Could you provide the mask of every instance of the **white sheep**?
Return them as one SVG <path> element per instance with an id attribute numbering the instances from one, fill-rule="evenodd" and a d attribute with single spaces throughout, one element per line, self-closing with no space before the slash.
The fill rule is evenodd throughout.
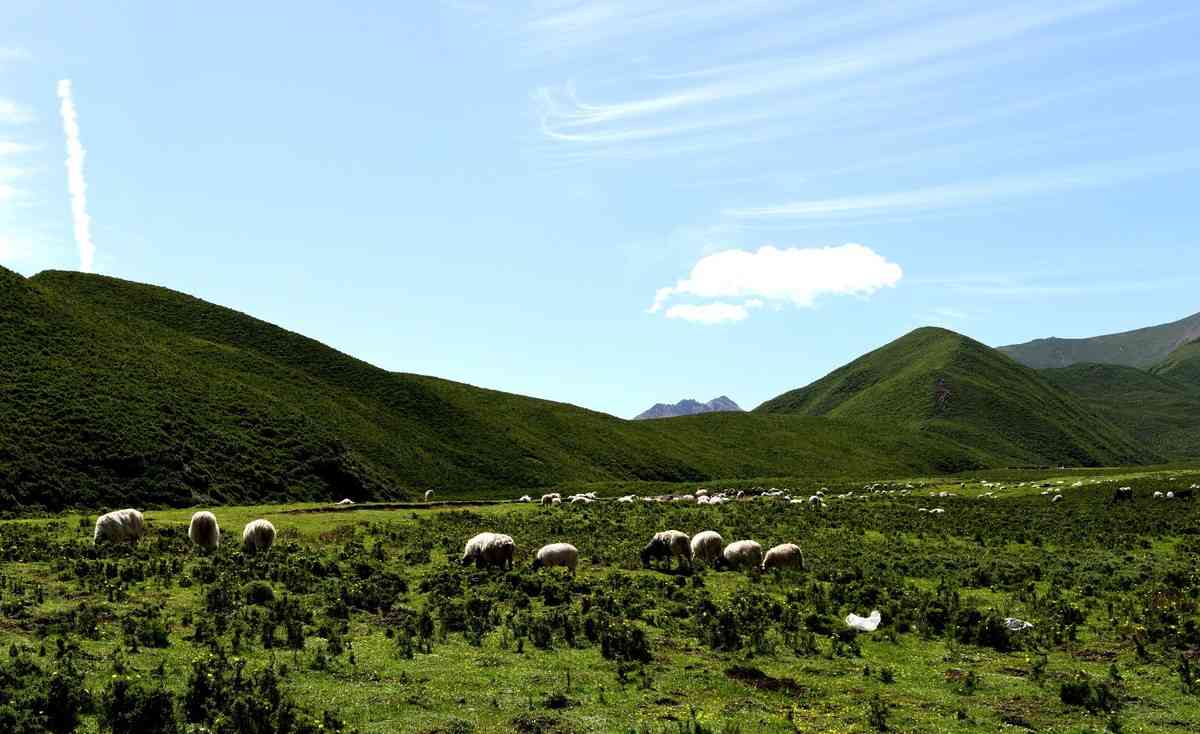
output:
<path id="1" fill-rule="evenodd" d="M 1164 493 L 1160 491 L 1155 491 L 1153 494 L 1153 498 L 1162 498 L 1164 497 Z"/>
<path id="2" fill-rule="evenodd" d="M 562 498 L 558 493 L 550 493 L 542 495 L 541 500 L 541 505 L 549 505 L 553 504 L 553 500 Z"/>
<path id="3" fill-rule="evenodd" d="M 877 610 L 873 610 L 868 617 L 865 618 L 853 613 L 847 615 L 845 622 L 847 626 L 856 630 L 866 632 L 872 632 L 877 629 L 881 621 L 881 613 Z"/>
<path id="4" fill-rule="evenodd" d="M 567 543 L 556 543 L 546 545 L 539 549 L 532 564 L 532 568 L 537 569 L 543 567 L 566 567 L 572 575 L 575 572 L 578 561 L 578 551 L 575 546 Z"/>
<path id="5" fill-rule="evenodd" d="M 335 504 L 342 506 L 347 506 L 356 504 L 352 499 L 348 498 L 344 498 Z"/>
<path id="6" fill-rule="evenodd" d="M 690 543 L 691 554 L 693 561 L 700 560 L 711 566 L 716 565 L 722 557 L 723 538 L 715 531 L 707 530 L 699 533 L 692 537 Z"/>
<path id="7" fill-rule="evenodd" d="M 556 496 L 551 499 L 551 506 L 558 506 L 562 504 L 562 499 Z"/>
<path id="8" fill-rule="evenodd" d="M 674 496 L 671 500 L 678 502 L 682 502 L 695 503 L 695 496 L 691 494 L 686 494 L 684 495 Z"/>
<path id="9" fill-rule="evenodd" d="M 766 552 L 762 560 L 762 569 L 766 570 L 774 568 L 791 568 L 804 569 L 803 553 L 799 546 L 792 543 L 784 543 L 773 547 Z"/>
<path id="10" fill-rule="evenodd" d="M 754 540 L 741 540 L 729 544 L 723 551 L 724 562 L 731 568 L 757 568 L 761 565 L 763 554 L 761 545 Z"/>
<path id="11" fill-rule="evenodd" d="M 699 489 L 694 492 L 697 497 L 701 496 L 705 496 L 709 495 L 709 490 L 705 489 Z"/>
<path id="12" fill-rule="evenodd" d="M 477 568 L 485 566 L 498 566 L 506 569 L 512 567 L 513 556 L 515 551 L 515 543 L 509 535 L 487 532 L 482 532 L 471 538 L 465 545 L 463 555 L 460 561 L 463 565 L 474 562 Z"/>
<path id="13" fill-rule="evenodd" d="M 929 510 L 929 514 L 936 514 L 940 515 L 945 513 L 945 509 L 938 507 L 940 508 L 934 508 Z"/>
<path id="14" fill-rule="evenodd" d="M 135 509 L 130 508 L 110 512 L 97 518 L 94 530 L 94 543 L 98 544 L 103 541 L 109 542 L 136 541 L 145 534 L 146 527 L 144 517 L 141 512 Z"/>
<path id="15" fill-rule="evenodd" d="M 434 494 L 434 491 L 431 489 L 425 491 L 424 495 L 424 499 L 426 502 L 430 501 Z"/>
<path id="16" fill-rule="evenodd" d="M 275 541 L 276 530 L 272 523 L 264 519 L 256 519 L 246 524 L 242 534 L 242 541 L 244 550 L 254 552 L 268 551 Z"/>
<path id="17" fill-rule="evenodd" d="M 528 494 L 521 496 L 517 501 L 523 503 L 528 503 L 532 501 L 532 497 Z"/>
<path id="18" fill-rule="evenodd" d="M 680 567 L 691 565 L 691 552 L 690 539 L 685 533 L 675 530 L 667 530 L 655 534 L 647 545 L 640 551 L 640 557 L 643 567 L 649 568 L 652 560 L 667 559 L 668 568 L 672 557 L 679 558 Z"/>
<path id="19" fill-rule="evenodd" d="M 634 495 L 626 495 L 626 496 L 619 497 L 616 502 L 625 504 L 632 503 L 638 498 Z"/>
<path id="20" fill-rule="evenodd" d="M 214 549 L 218 547 L 220 540 L 220 530 L 218 522 L 214 514 L 208 511 L 198 511 L 192 515 L 189 525 L 188 536 L 195 544 L 204 549 Z"/>
<path id="21" fill-rule="evenodd" d="M 1063 498 L 1061 494 L 1057 494 L 1051 499 L 1051 503 L 1056 503 L 1062 500 L 1062 498 Z"/>

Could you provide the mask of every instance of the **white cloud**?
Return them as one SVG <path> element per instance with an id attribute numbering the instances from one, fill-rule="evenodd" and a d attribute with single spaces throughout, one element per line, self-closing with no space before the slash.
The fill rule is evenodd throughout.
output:
<path id="1" fill-rule="evenodd" d="M 11 100 L 0 98 L 0 124 L 8 124 L 17 125 L 32 122 L 35 118 L 32 112 L 26 107 Z"/>
<path id="2" fill-rule="evenodd" d="M 749 301 L 744 304 L 734 304 L 722 302 L 714 302 L 706 304 L 680 304 L 669 307 L 665 312 L 665 316 L 670 319 L 678 319 L 705 325 L 713 325 L 743 321 L 749 316 L 749 309 L 755 307 L 756 303 L 761 305 L 762 301 Z"/>
<path id="3" fill-rule="evenodd" d="M 84 176 L 84 167 L 85 150 L 80 141 L 80 130 L 75 106 L 73 101 L 71 81 L 63 79 L 58 82 L 57 93 L 61 100 L 61 114 L 66 138 L 68 181 L 74 230 L 80 257 L 80 270 L 88 274 L 92 271 L 95 254 L 95 247 L 91 239 L 90 218 L 87 212 L 86 193 L 86 182 Z"/>
<path id="4" fill-rule="evenodd" d="M 658 289 L 650 313 L 660 312 L 672 298 L 690 296 L 703 299 L 747 299 L 740 305 L 717 301 L 701 305 L 679 304 L 667 308 L 666 316 L 710 323 L 720 323 L 745 320 L 750 308 L 789 303 L 798 306 L 810 306 L 821 295 L 869 295 L 882 288 L 894 286 L 903 276 L 901 267 L 859 243 L 833 247 L 780 249 L 766 245 L 756 251 L 726 250 L 705 256 L 696 263 L 688 277 L 671 286 Z"/>

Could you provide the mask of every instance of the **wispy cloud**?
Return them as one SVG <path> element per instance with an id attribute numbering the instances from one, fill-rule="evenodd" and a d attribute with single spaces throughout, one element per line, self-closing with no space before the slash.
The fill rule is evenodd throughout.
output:
<path id="1" fill-rule="evenodd" d="M 0 98 L 0 124 L 17 125 L 21 125 L 33 122 L 36 118 L 32 111 L 27 107 L 9 99 Z"/>
<path id="2" fill-rule="evenodd" d="M 13 156 L 20 155 L 31 152 L 34 148 L 32 146 L 12 141 L 4 141 L 0 140 L 0 156 Z"/>
<path id="3" fill-rule="evenodd" d="M 541 131 L 548 138 L 559 142 L 593 146 L 687 135 L 710 129 L 763 123 L 784 118 L 798 118 L 808 110 L 829 110 L 832 100 L 811 99 L 815 95 L 845 96 L 854 92 L 854 83 L 880 84 L 880 76 L 890 79 L 915 70 L 930 75 L 961 73 L 962 63 L 941 63 L 957 54 L 998 44 L 1076 18 L 1101 12 L 1123 4 L 1123 0 L 1080 0 L 1052 5 L 1027 3 L 964 16 L 941 16 L 847 46 L 828 48 L 813 54 L 772 58 L 662 76 L 702 82 L 623 101 L 595 102 L 582 100 L 574 83 L 540 87 L 534 95 L 539 107 Z M 784 93 L 801 99 L 801 103 L 777 104 Z M 836 85 L 835 89 L 820 89 L 826 85 Z"/>
<path id="4" fill-rule="evenodd" d="M 1110 186 L 1152 177 L 1200 168 L 1200 148 L 1141 157 L 1134 159 L 981 181 L 929 186 L 902 191 L 825 199 L 803 200 L 762 207 L 734 208 L 724 211 L 727 215 L 741 219 L 770 219 L 783 218 L 796 220 L 858 218 L 899 213 L 917 213 L 998 203 L 1009 199 L 1061 192 L 1077 189 Z"/>
<path id="5" fill-rule="evenodd" d="M 1092 278 L 1083 278 L 1077 273 L 1062 272 L 1037 275 L 1006 275 L 944 279 L 936 283 L 956 292 L 977 296 L 1011 297 L 1018 298 L 1041 297 L 1088 296 L 1107 294 L 1142 293 L 1161 291 L 1174 288 L 1195 288 L 1200 282 L 1200 276 L 1173 276 L 1145 278 L 1096 277 Z"/>
<path id="6" fill-rule="evenodd" d="M 58 82 L 57 93 L 61 101 L 60 108 L 66 140 L 67 155 L 68 187 L 70 192 L 72 216 L 76 243 L 79 251 L 81 272 L 92 273 L 95 254 L 95 248 L 91 236 L 90 218 L 87 211 L 86 184 L 84 173 L 85 150 L 81 142 L 77 113 L 72 94 L 72 85 L 70 80 L 65 79 Z"/>
<path id="7" fill-rule="evenodd" d="M 665 313 L 666 318 L 686 321 L 706 325 L 714 325 L 739 322 L 748 318 L 751 308 L 756 308 L 762 305 L 762 301 L 749 301 L 742 304 L 734 304 L 723 302 L 715 302 L 704 304 L 680 304 L 669 307 Z"/>
<path id="8" fill-rule="evenodd" d="M 0 233 L 0 261 L 9 262 L 29 260 L 34 251 L 32 240 L 7 234 Z M 0 192 L 4 188 L 0 186 Z M 0 201 L 4 200 L 0 196 Z"/>
<path id="9" fill-rule="evenodd" d="M 688 277 L 657 291 L 649 312 L 654 314 L 666 308 L 668 318 L 711 317 L 726 321 L 742 321 L 748 314 L 748 309 L 768 304 L 810 306 L 822 295 L 870 295 L 882 288 L 894 286 L 903 276 L 902 268 L 862 244 L 846 244 L 839 247 L 779 249 L 768 245 L 755 251 L 725 250 L 702 257 L 693 267 Z M 720 301 L 700 305 L 680 304 L 667 307 L 669 302 L 681 296 L 705 299 L 736 299 L 744 301 L 741 306 Z"/>

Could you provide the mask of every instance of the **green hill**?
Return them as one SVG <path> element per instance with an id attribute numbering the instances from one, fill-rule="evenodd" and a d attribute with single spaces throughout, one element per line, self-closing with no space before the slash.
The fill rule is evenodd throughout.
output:
<path id="1" fill-rule="evenodd" d="M 1143 368 L 1148 368 L 1161 362 L 1182 345 L 1200 338 L 1200 312 L 1175 322 L 1119 333 L 1087 338 L 1062 339 L 1054 337 L 1034 340 L 1026 343 L 1001 347 L 998 349 L 1024 365 L 1038 369 L 1064 367 L 1080 363 L 1101 363 Z"/>
<path id="2" fill-rule="evenodd" d="M 755 409 L 758 413 L 824 416 L 897 425 L 940 436 L 977 451 L 981 459 L 989 463 L 1059 463 L 1087 465 L 1137 463 L 1158 458 L 1110 422 L 1092 412 L 1074 396 L 1050 383 L 1035 371 L 1023 366 L 996 350 L 957 333 L 937 328 L 921 328 L 869 353 L 808 386 L 778 396 Z"/>
<path id="3" fill-rule="evenodd" d="M 660 421 L 628 421 L 575 407 L 422 376 L 391 373 L 249 316 L 162 288 L 78 273 L 49 272 L 27 279 L 0 268 L 0 434 L 0 505 L 89 506 L 108 504 L 244 503 L 257 501 L 401 498 L 434 487 L 444 496 L 603 480 L 689 480 L 765 476 L 871 476 L 952 471 L 978 464 L 970 453 L 928 436 L 869 425 L 799 416 L 716 414 Z"/>
<path id="4" fill-rule="evenodd" d="M 1120 428 L 1157 453 L 1176 459 L 1200 457 L 1200 389 L 1169 377 L 1129 367 L 1098 364 L 1081 364 L 1069 367 L 1042 370 L 1041 374 L 1051 383 L 1079 396 L 1087 407 Z"/>
<path id="5" fill-rule="evenodd" d="M 1152 373 L 1200 388 L 1200 338 L 1181 346 L 1170 354 L 1166 359 L 1150 368 Z"/>

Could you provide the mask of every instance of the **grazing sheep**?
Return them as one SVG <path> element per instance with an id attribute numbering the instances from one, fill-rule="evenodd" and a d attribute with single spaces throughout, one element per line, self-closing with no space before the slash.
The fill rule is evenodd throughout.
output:
<path id="1" fill-rule="evenodd" d="M 762 569 L 766 570 L 774 568 L 789 568 L 804 569 L 804 559 L 802 551 L 799 546 L 791 543 L 785 543 L 773 547 L 764 554 L 762 562 Z"/>
<path id="2" fill-rule="evenodd" d="M 672 497 L 672 501 L 681 502 L 686 502 L 691 503 L 695 502 L 695 496 L 691 494 L 681 495 Z"/>
<path id="3" fill-rule="evenodd" d="M 1176 494 L 1172 491 L 1167 491 L 1165 497 L 1167 499 L 1174 499 Z"/>
<path id="4" fill-rule="evenodd" d="M 94 544 L 98 544 L 102 541 L 110 542 L 135 541 L 145 534 L 145 518 L 139 510 L 129 508 L 110 512 L 97 518 L 94 531 Z"/>
<path id="5" fill-rule="evenodd" d="M 862 617 L 856 614 L 852 613 L 845 618 L 845 622 L 847 626 L 859 631 L 868 632 L 872 632 L 877 629 L 881 621 L 881 613 L 877 610 L 873 610 L 868 617 Z"/>
<path id="6" fill-rule="evenodd" d="M 819 509 L 824 505 L 824 501 L 820 495 L 814 494 L 808 500 L 808 504 L 813 507 Z"/>
<path id="7" fill-rule="evenodd" d="M 1163 492 L 1159 491 L 1155 491 L 1153 494 L 1153 498 L 1157 499 L 1159 498 L 1163 498 L 1164 496 Z"/>
<path id="8" fill-rule="evenodd" d="M 205 549 L 214 549 L 218 547 L 220 540 L 220 529 L 215 515 L 208 511 L 198 511 L 191 516 L 188 532 L 188 537 L 198 546 Z"/>
<path id="9" fill-rule="evenodd" d="M 693 561 L 700 560 L 710 566 L 716 566 L 722 558 L 723 539 L 717 532 L 709 530 L 698 533 L 692 537 L 690 544 L 691 554 Z"/>
<path id="10" fill-rule="evenodd" d="M 942 508 L 934 508 L 929 510 L 930 515 L 931 514 L 936 514 L 940 515 L 945 513 L 945 510 Z"/>
<path id="11" fill-rule="evenodd" d="M 532 501 L 532 497 L 529 495 L 522 495 L 517 501 L 523 503 L 528 503 Z"/>
<path id="12" fill-rule="evenodd" d="M 578 562 L 578 551 L 575 546 L 567 543 L 555 543 L 546 545 L 539 549 L 532 564 L 532 569 L 538 569 L 542 567 L 566 567 L 573 576 Z"/>
<path id="13" fill-rule="evenodd" d="M 256 519 L 247 524 L 244 528 L 242 536 L 243 549 L 252 552 L 261 552 L 269 550 L 275 540 L 276 530 L 272 523 L 264 519 Z"/>
<path id="14" fill-rule="evenodd" d="M 341 506 L 345 506 L 357 504 L 351 499 L 349 498 L 344 498 L 335 504 Z"/>
<path id="15" fill-rule="evenodd" d="M 1114 503 L 1126 501 L 1132 501 L 1134 498 L 1132 487 L 1126 486 L 1116 489 L 1112 498 Z"/>
<path id="16" fill-rule="evenodd" d="M 1056 503 L 1062 500 L 1062 498 L 1063 498 L 1061 494 L 1057 494 L 1051 499 L 1051 503 Z"/>
<path id="17" fill-rule="evenodd" d="M 562 499 L 559 497 L 553 497 L 551 503 L 552 506 L 558 506 L 562 504 Z"/>
<path id="18" fill-rule="evenodd" d="M 741 490 L 739 490 L 736 495 L 736 499 L 740 500 L 744 498 L 745 496 L 745 492 Z"/>
<path id="19" fill-rule="evenodd" d="M 616 501 L 619 503 L 626 503 L 624 504 L 633 503 L 637 499 L 636 495 L 628 495 L 620 497 Z"/>
<path id="20" fill-rule="evenodd" d="M 709 490 L 705 489 L 699 489 L 694 492 L 697 497 L 709 495 Z"/>
<path id="21" fill-rule="evenodd" d="M 754 540 L 741 540 L 729 544 L 723 551 L 724 562 L 731 568 L 737 569 L 741 568 L 756 569 L 761 565 L 763 557 L 762 546 Z"/>
<path id="22" fill-rule="evenodd" d="M 686 564 L 690 569 L 691 561 L 691 550 L 689 537 L 680 531 L 674 530 L 667 530 L 655 534 L 649 542 L 640 553 L 640 558 L 644 568 L 649 568 L 652 560 L 661 560 L 665 558 L 669 569 L 672 557 L 678 557 L 680 569 Z"/>
<path id="23" fill-rule="evenodd" d="M 424 495 L 424 499 L 426 502 L 430 501 L 434 493 L 435 492 L 431 489 L 425 491 Z"/>
<path id="24" fill-rule="evenodd" d="M 473 561 L 478 569 L 486 566 L 497 566 L 504 569 L 511 568 L 516 545 L 510 536 L 502 534 L 487 532 L 482 532 L 471 538 L 465 545 L 463 555 L 460 561 L 464 566 Z"/>
<path id="25" fill-rule="evenodd" d="M 562 498 L 558 493 L 551 493 L 549 494 L 544 494 L 541 498 L 541 505 L 549 505 L 553 504 L 553 500 Z"/>

